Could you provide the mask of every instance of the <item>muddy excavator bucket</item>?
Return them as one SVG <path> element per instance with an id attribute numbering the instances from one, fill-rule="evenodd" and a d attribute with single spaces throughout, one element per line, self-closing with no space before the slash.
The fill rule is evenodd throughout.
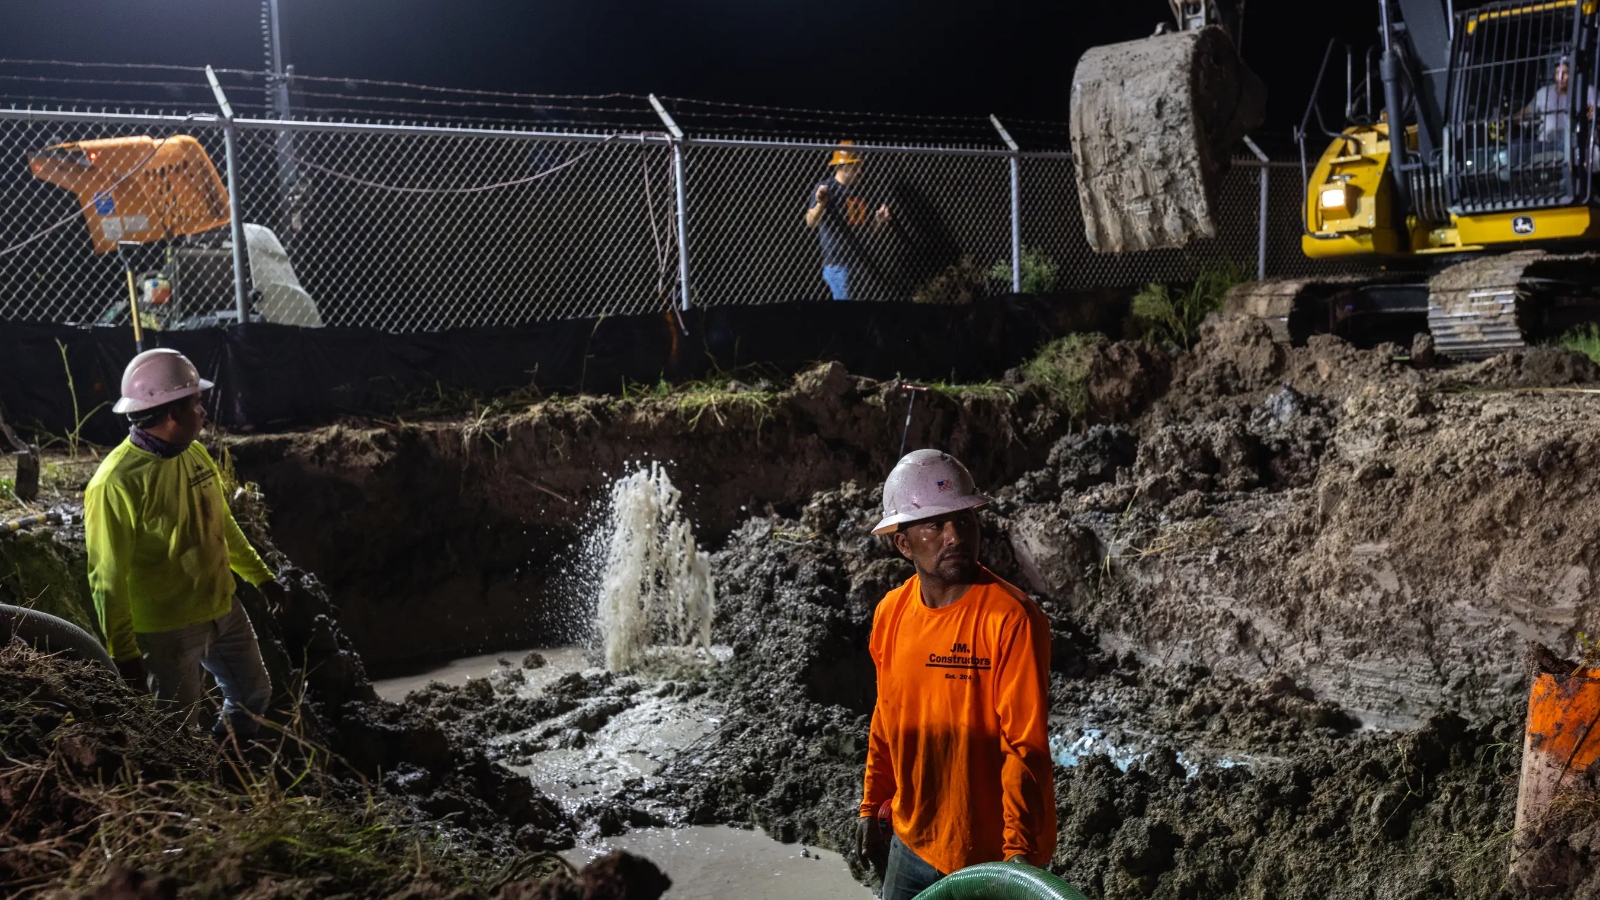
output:
<path id="1" fill-rule="evenodd" d="M 1071 140 L 1087 240 L 1095 252 L 1108 253 L 1182 247 L 1194 239 L 1216 236 L 1215 201 L 1235 144 L 1264 120 L 1266 90 L 1262 82 L 1244 65 L 1226 31 L 1214 26 L 1089 49 L 1081 58 L 1074 73 L 1071 100 Z"/>

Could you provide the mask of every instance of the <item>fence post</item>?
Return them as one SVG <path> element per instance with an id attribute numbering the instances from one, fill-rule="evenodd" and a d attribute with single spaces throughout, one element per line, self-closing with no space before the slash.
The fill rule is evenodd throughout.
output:
<path id="1" fill-rule="evenodd" d="M 1261 164 L 1259 171 L 1258 242 L 1257 281 L 1264 281 L 1266 277 L 1266 264 L 1268 217 L 1268 184 L 1270 159 L 1249 136 L 1245 136 L 1243 141 Z"/>
<path id="2" fill-rule="evenodd" d="M 684 133 L 654 94 L 649 94 L 649 101 L 671 135 L 677 213 L 676 213 L 681 309 L 687 311 L 690 307 L 690 287 L 687 236 L 687 214 L 684 154 Z"/>
<path id="3" fill-rule="evenodd" d="M 1020 168 L 1019 147 L 997 117 L 991 113 L 991 122 L 1010 151 L 1009 163 L 1010 173 L 1011 208 L 1011 249 L 1012 293 L 1021 294 L 1021 224 L 1020 193 Z"/>
<path id="4" fill-rule="evenodd" d="M 246 298 L 244 278 L 244 240 L 241 216 L 237 172 L 236 132 L 231 107 L 213 69 L 208 64 L 206 74 L 220 111 L 224 130 L 227 188 L 229 196 L 229 212 L 236 313 L 240 327 L 247 323 Z"/>

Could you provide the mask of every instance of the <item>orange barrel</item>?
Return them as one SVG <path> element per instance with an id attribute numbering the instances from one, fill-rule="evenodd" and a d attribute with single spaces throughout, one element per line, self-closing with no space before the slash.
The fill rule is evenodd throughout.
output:
<path id="1" fill-rule="evenodd" d="M 1536 832 L 1558 795 L 1575 790 L 1594 791 L 1594 776 L 1600 775 L 1600 700 L 1600 668 L 1578 668 L 1570 674 L 1539 673 L 1531 687 L 1515 822 L 1516 838 L 1513 847 L 1513 872 L 1518 872 L 1525 827 Z"/>

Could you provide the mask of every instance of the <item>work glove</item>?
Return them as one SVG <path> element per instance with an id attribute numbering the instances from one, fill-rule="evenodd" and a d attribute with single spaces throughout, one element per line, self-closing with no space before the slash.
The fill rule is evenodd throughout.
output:
<path id="1" fill-rule="evenodd" d="M 119 674 L 126 683 L 137 691 L 144 692 L 148 690 L 147 675 L 142 656 L 114 662 Z"/>
<path id="2" fill-rule="evenodd" d="M 858 817 L 855 826 L 855 853 L 858 863 L 864 867 L 874 866 L 881 867 L 886 853 L 888 840 L 881 822 L 876 815 Z"/>

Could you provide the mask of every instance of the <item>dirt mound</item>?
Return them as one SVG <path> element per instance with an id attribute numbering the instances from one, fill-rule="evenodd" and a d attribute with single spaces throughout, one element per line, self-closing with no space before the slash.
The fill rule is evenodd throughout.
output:
<path id="1" fill-rule="evenodd" d="M 1282 673 L 1252 683 L 1195 667 L 1144 666 L 1133 654 L 1114 655 L 1077 627 L 1065 605 L 1044 599 L 1054 627 L 1051 725 L 1063 830 L 1053 869 L 1099 896 L 1319 897 L 1331 881 L 1379 895 L 1422 897 L 1498 897 L 1505 868 L 1504 832 L 1514 808 L 1516 756 L 1503 744 L 1515 725 L 1472 726 L 1458 717 L 1438 717 L 1416 732 L 1398 735 L 1363 733 L 1349 713 Z M 910 569 L 867 532 L 878 501 L 872 491 L 850 485 L 817 495 L 798 518 L 748 521 L 713 559 L 720 590 L 716 637 L 732 644 L 735 655 L 712 688 L 730 707 L 716 739 L 673 762 L 656 789 L 634 799 L 685 823 L 738 821 L 760 824 L 777 838 L 847 848 L 859 796 L 873 693 L 866 639 L 875 602 Z M 985 515 L 986 559 L 1006 577 L 1021 579 L 1022 563 L 1006 552 L 1000 515 Z M 1101 429 L 1062 443 L 1127 459 L 1128 435 L 1118 429 Z"/>
<path id="2" fill-rule="evenodd" d="M 361 661 L 339 624 L 340 613 L 319 580 L 281 554 L 265 526 L 263 498 L 249 484 L 233 493 L 233 505 L 242 527 L 287 588 L 284 607 L 270 611 L 260 593 L 241 581 L 236 587 L 257 634 L 275 690 L 267 719 L 293 734 L 291 764 L 301 766 L 300 776 L 315 771 L 328 790 L 340 795 L 365 779 L 384 788 L 376 794 L 390 818 L 428 828 L 437 839 L 492 860 L 572 846 L 575 827 L 570 817 L 519 776 L 489 758 L 480 738 L 424 711 L 378 701 Z M 163 737 L 175 727 L 162 723 L 146 699 L 100 673 L 83 685 L 72 685 L 63 671 L 33 667 L 13 658 L 26 678 L 6 685 L 12 703 L 65 710 L 64 715 L 29 714 L 16 719 L 33 727 L 0 731 L 11 758 L 26 763 L 56 758 L 77 778 L 137 777 L 146 782 L 173 782 L 176 792 L 205 791 L 231 775 L 207 740 L 190 735 L 175 743 Z M 26 592 L 29 605 L 70 618 L 97 634 L 95 619 L 79 608 L 86 564 L 80 524 L 0 541 L 0 551 L 13 567 L 0 575 L 0 592 Z M 64 496 L 54 499 L 69 523 L 81 523 L 81 507 Z M 39 814 L 71 824 L 77 814 L 64 809 Z M 144 711 L 129 717 L 129 705 Z"/>
<path id="3" fill-rule="evenodd" d="M 1598 620 L 1587 590 L 1599 544 L 1593 399 L 1552 389 L 1596 376 L 1586 362 L 1548 348 L 1443 370 L 1416 370 L 1396 347 L 1363 352 L 1330 337 L 1294 349 L 1274 343 L 1259 322 L 1211 322 L 1197 351 L 1174 362 L 1169 390 L 1136 419 L 1078 430 L 1055 441 L 1042 466 L 1003 486 L 984 518 L 987 563 L 1037 595 L 1053 622 L 1052 728 L 1062 821 L 1061 850 L 1052 868 L 1104 896 L 1318 897 L 1341 893 L 1424 898 L 1509 896 L 1506 874 L 1523 703 L 1522 642 L 1531 635 L 1566 646 Z M 778 837 L 846 847 L 859 789 L 872 690 L 866 639 L 873 603 L 910 571 L 867 531 L 878 501 L 873 491 L 851 484 L 817 494 L 798 515 L 755 517 L 735 531 L 713 561 L 720 591 L 716 638 L 734 646 L 734 660 L 713 689 L 730 704 L 718 741 L 684 756 L 650 797 L 686 821 L 754 821 Z M 1580 832 L 1560 888 L 1568 891 L 1588 877 Z"/>

